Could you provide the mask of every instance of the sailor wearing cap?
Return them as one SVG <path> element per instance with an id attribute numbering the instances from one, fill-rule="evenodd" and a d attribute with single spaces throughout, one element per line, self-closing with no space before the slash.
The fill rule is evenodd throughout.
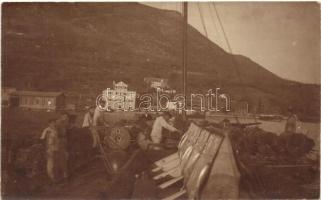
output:
<path id="1" fill-rule="evenodd" d="M 180 132 L 180 131 L 168 123 L 170 119 L 173 116 L 170 114 L 171 113 L 166 111 L 160 116 L 156 118 L 153 124 L 152 130 L 150 136 L 153 143 L 161 143 L 162 139 L 162 129 L 164 128 L 172 132 Z"/>

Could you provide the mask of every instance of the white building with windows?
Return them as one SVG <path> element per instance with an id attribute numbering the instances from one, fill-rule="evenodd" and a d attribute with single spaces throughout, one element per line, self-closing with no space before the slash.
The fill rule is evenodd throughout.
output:
<path id="1" fill-rule="evenodd" d="M 136 92 L 134 91 L 129 91 L 128 89 L 128 85 L 121 81 L 117 83 L 113 82 L 113 88 L 107 88 L 107 89 L 103 91 L 103 96 L 107 101 L 108 108 L 114 110 L 135 110 Z"/>
<path id="2" fill-rule="evenodd" d="M 160 78 L 149 77 L 145 77 L 144 79 L 144 83 L 145 82 L 150 85 L 151 88 L 158 89 L 156 88 L 164 89 L 169 87 L 168 83 L 168 79 Z"/>

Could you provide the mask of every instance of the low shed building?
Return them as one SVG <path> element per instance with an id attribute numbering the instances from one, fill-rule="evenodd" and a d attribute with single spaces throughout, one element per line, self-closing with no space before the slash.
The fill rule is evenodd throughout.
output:
<path id="1" fill-rule="evenodd" d="M 1 102 L 3 106 L 9 106 L 10 104 L 10 98 L 12 93 L 16 92 L 16 88 L 10 87 L 2 87 L 1 92 Z"/>
<path id="2" fill-rule="evenodd" d="M 32 91 L 17 91 L 12 94 L 12 98 L 13 97 L 17 98 L 19 102 L 18 106 L 22 108 L 34 109 L 57 110 L 64 109 L 65 105 L 65 97 L 64 93 L 60 92 L 52 92 Z"/>

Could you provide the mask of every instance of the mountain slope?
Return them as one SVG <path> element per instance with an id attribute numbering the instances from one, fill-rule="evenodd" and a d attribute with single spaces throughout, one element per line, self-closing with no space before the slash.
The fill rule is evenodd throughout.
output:
<path id="1" fill-rule="evenodd" d="M 24 89 L 27 82 L 35 89 L 75 91 L 88 96 L 95 96 L 102 90 L 111 85 L 113 80 L 123 80 L 130 84 L 131 88 L 143 92 L 144 88 L 143 78 L 147 76 L 157 76 L 170 78 L 173 87 L 179 89 L 182 50 L 181 23 L 182 18 L 177 12 L 160 10 L 135 3 L 11 3 L 5 3 L 3 7 L 3 21 L 2 62 L 3 84 Z M 188 69 L 190 73 L 188 77 L 190 91 L 196 91 L 213 88 L 220 86 L 234 98 L 238 99 L 244 98 L 254 104 L 258 101 L 258 97 L 253 97 L 259 95 L 272 105 L 276 103 L 276 109 L 292 103 L 296 99 L 300 97 L 296 91 L 299 85 L 305 90 L 314 91 L 319 87 L 311 85 L 305 85 L 280 78 L 244 56 L 234 55 L 238 63 L 237 68 L 232 61 L 232 56 L 200 34 L 197 30 L 189 25 L 188 30 Z"/>

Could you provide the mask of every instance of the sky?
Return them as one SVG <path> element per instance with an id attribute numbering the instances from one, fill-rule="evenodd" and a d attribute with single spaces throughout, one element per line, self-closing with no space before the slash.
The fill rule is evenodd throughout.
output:
<path id="1" fill-rule="evenodd" d="M 222 22 L 233 53 L 245 55 L 280 77 L 306 83 L 320 83 L 320 9 L 319 4 L 311 2 L 214 2 Z M 188 5 L 188 22 L 200 32 L 225 50 L 229 52 L 213 6 L 213 2 L 190 2 Z M 169 2 L 154 2 L 143 4 L 162 9 L 181 11 L 181 3 Z M 204 19 L 205 29 L 203 25 L 200 10 Z"/>

